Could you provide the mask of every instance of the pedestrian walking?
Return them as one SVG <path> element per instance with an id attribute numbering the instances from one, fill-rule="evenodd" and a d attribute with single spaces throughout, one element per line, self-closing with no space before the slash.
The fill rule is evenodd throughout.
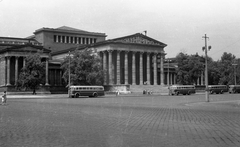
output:
<path id="1" fill-rule="evenodd" d="M 5 90 L 2 96 L 2 103 L 3 105 L 6 104 L 7 98 L 6 92 Z"/>
<path id="2" fill-rule="evenodd" d="M 33 91 L 33 95 L 36 95 L 36 89 L 34 87 Z"/>

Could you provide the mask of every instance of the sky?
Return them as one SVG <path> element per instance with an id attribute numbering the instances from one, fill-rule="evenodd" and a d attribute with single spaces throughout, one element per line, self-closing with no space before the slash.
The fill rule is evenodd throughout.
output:
<path id="1" fill-rule="evenodd" d="M 182 52 L 190 55 L 195 54 L 204 55 L 202 48 L 205 44 L 204 35 L 206 34 L 209 38 L 206 45 L 211 46 L 211 50 L 207 54 L 215 60 L 220 60 L 224 52 L 231 53 L 240 59 L 240 0 L 0 0 L 0 37 L 18 37 L 23 38 L 33 35 L 34 31 L 43 27 L 52 28 L 57 28 L 63 26 L 67 26 L 91 32 L 95 32 L 106 33 L 107 39 L 111 39 L 131 35 L 137 33 L 144 33 L 146 30 L 148 36 L 168 45 L 164 48 L 167 58 L 175 57 L 178 53 Z"/>

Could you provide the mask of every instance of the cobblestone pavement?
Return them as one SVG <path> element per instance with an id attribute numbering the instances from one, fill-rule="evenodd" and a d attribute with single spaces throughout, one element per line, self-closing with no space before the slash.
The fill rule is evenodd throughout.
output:
<path id="1" fill-rule="evenodd" d="M 240 146 L 240 94 L 225 94 L 221 95 L 210 95 L 210 103 L 205 102 L 205 95 L 175 96 L 155 96 L 132 95 L 108 96 L 97 98 L 78 98 L 70 99 L 65 95 L 57 95 L 30 97 L 28 96 L 9 96 L 8 105 L 0 105 L 0 146 L 3 147 L 64 147 L 68 146 L 73 147 L 174 147 L 172 146 L 184 147 L 188 146 L 201 147 L 211 146 L 216 147 L 231 147 Z"/>

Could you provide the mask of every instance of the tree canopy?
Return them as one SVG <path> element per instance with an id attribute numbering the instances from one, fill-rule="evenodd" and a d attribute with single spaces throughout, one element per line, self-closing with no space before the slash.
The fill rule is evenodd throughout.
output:
<path id="1" fill-rule="evenodd" d="M 86 50 L 80 50 L 82 51 L 77 50 L 71 53 L 72 56 L 67 56 L 62 63 L 61 67 L 63 71 L 63 77 L 65 82 L 68 83 L 69 75 L 69 57 L 70 59 L 70 74 L 71 80 L 70 78 L 71 84 L 72 85 L 103 85 L 104 71 L 102 68 L 102 64 L 100 56 L 93 50 L 89 49 L 84 49 Z"/>
<path id="2" fill-rule="evenodd" d="M 208 56 L 208 76 L 209 84 L 214 85 L 220 84 L 221 85 L 228 85 L 235 84 L 235 75 L 236 73 L 236 78 L 237 84 L 240 84 L 240 72 L 236 72 L 240 70 L 240 59 L 236 59 L 234 55 L 230 53 L 224 52 L 220 60 L 216 61 L 212 61 L 214 60 Z M 200 77 L 201 72 L 205 72 L 205 57 L 196 55 L 188 55 L 184 53 L 179 53 L 176 57 L 177 65 L 178 63 L 177 76 L 177 80 L 178 84 L 196 84 L 196 80 Z"/>
<path id="3" fill-rule="evenodd" d="M 34 90 L 37 89 L 40 84 L 44 84 L 45 80 L 45 66 L 44 62 L 41 61 L 40 55 L 36 53 L 37 54 L 32 54 L 26 57 L 25 61 L 25 65 L 22 69 L 19 75 L 19 77 L 17 83 L 17 87 L 19 88 L 30 89 Z"/>
<path id="4" fill-rule="evenodd" d="M 189 55 L 183 53 L 179 53 L 176 58 L 177 64 L 178 62 L 177 77 L 177 82 L 180 84 L 195 84 L 197 83 L 197 79 L 201 76 L 201 72 L 204 71 L 204 64 L 201 57 L 197 55 L 193 55 L 189 56 Z"/>

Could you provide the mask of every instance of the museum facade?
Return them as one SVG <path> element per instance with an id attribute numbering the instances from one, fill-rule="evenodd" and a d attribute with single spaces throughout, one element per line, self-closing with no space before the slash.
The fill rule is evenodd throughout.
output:
<path id="1" fill-rule="evenodd" d="M 65 26 L 58 28 L 42 28 L 35 31 L 33 35 L 26 38 L 20 38 L 0 37 L 0 53 L 1 57 L 0 68 L 0 75 L 1 79 L 0 81 L 1 89 L 6 89 L 9 91 L 13 91 L 21 69 L 25 63 L 25 57 L 33 53 L 39 53 L 42 59 L 42 61 L 46 63 L 46 82 L 42 89 L 44 91 L 51 93 L 57 93 L 60 91 L 66 91 L 66 84 L 62 78 L 62 71 L 60 67 L 61 63 L 65 57 L 69 55 L 69 52 L 77 50 L 82 50 L 88 48 L 96 50 L 102 58 L 103 69 L 107 71 L 104 77 L 104 86 L 109 87 L 119 87 L 128 86 L 127 90 L 131 91 L 132 86 L 160 86 L 171 85 L 176 83 L 175 65 L 170 64 L 166 62 L 165 57 L 166 54 L 164 49 L 167 45 L 148 36 L 140 33 L 112 39 L 106 40 L 106 34 L 102 33 L 90 32 Z M 110 88 L 105 88 L 109 90 L 115 90 Z"/>

